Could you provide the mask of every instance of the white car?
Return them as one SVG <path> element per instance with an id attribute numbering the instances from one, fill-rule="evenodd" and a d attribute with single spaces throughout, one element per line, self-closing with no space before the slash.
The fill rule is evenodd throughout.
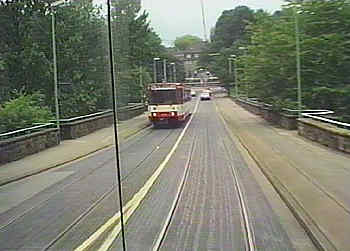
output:
<path id="1" fill-rule="evenodd" d="M 211 98 L 211 96 L 209 92 L 202 92 L 200 95 L 200 100 L 210 100 Z"/>
<path id="2" fill-rule="evenodd" d="M 193 90 L 191 90 L 191 96 L 194 97 L 196 96 L 196 92 Z"/>

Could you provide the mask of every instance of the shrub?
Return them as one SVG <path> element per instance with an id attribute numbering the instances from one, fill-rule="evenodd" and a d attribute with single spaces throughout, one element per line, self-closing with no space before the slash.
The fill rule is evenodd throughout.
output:
<path id="1" fill-rule="evenodd" d="M 43 95 L 39 93 L 37 93 L 30 95 L 20 95 L 16 98 L 4 103 L 2 107 L 0 107 L 0 132 L 4 132 L 11 131 L 31 126 L 35 123 L 43 123 L 47 122 L 51 119 L 53 119 L 53 115 L 48 107 L 43 106 Z"/>

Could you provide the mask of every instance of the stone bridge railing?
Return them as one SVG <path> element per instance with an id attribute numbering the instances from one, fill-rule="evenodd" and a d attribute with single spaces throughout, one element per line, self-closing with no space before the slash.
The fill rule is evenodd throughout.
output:
<path id="1" fill-rule="evenodd" d="M 296 130 L 297 128 L 297 120 L 298 116 L 295 114 L 290 114 L 286 112 L 278 113 L 280 112 L 275 111 L 272 109 L 272 105 L 267 104 L 258 102 L 254 99 L 250 100 L 239 99 L 235 99 L 236 103 L 243 107 L 247 110 L 257 115 L 262 116 L 265 120 L 269 122 L 280 126 L 283 128 L 290 130 Z"/>
<path id="2" fill-rule="evenodd" d="M 50 147 L 58 145 L 60 141 L 59 138 L 59 132 L 57 128 L 51 128 L 55 126 L 52 122 L 47 124 L 39 125 L 32 127 L 1 134 L 0 135 L 0 165 L 9 162 L 17 160 L 29 155 L 36 153 Z"/>
<path id="3" fill-rule="evenodd" d="M 87 115 L 64 120 L 60 120 L 61 126 L 61 139 L 73 139 L 81 137 L 89 134 L 95 131 L 109 126 L 113 124 L 113 115 L 112 110 L 109 110 L 101 112 Z M 117 116 L 119 121 L 127 120 L 144 113 L 146 110 L 146 106 L 142 104 L 137 104 L 135 105 L 118 108 Z"/>
<path id="4" fill-rule="evenodd" d="M 303 110 L 301 114 L 301 119 L 297 114 L 298 110 L 283 109 L 281 113 L 273 110 L 271 105 L 258 102 L 253 99 L 248 100 L 242 99 L 235 99 L 235 102 L 249 111 L 257 115 L 261 116 L 267 121 L 271 123 L 282 127 L 283 128 L 291 130 L 298 130 L 298 134 L 311 140 L 334 149 L 348 153 L 350 153 L 350 124 L 333 120 L 322 116 L 333 114 L 335 112 L 327 110 Z"/>
<path id="5" fill-rule="evenodd" d="M 102 128 L 108 127 L 113 124 L 113 114 L 111 110 L 101 112 L 73 118 L 60 120 L 60 132 L 56 127 L 55 123 L 50 123 L 31 127 L 11 132 L 0 134 L 0 165 L 6 163 L 23 158 L 24 157 L 38 152 L 50 147 L 58 145 L 60 140 L 73 139 L 84 136 Z M 148 108 L 142 104 L 134 104 L 136 105 L 118 108 L 118 120 L 126 120 L 144 113 Z"/>

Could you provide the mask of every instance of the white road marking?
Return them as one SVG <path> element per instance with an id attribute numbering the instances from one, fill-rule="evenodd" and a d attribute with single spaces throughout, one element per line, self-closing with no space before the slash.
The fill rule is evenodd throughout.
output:
<path id="1" fill-rule="evenodd" d="M 152 176 L 148 179 L 144 185 L 122 209 L 124 213 L 124 224 L 126 224 L 128 220 L 138 207 L 153 185 L 156 180 L 159 176 L 174 153 L 183 137 L 193 118 L 193 116 L 191 116 L 188 122 L 175 143 L 171 150 L 157 169 Z M 74 250 L 77 251 L 83 251 L 87 249 L 92 246 L 95 241 L 114 224 L 120 219 L 120 212 L 118 212 L 103 225 L 82 244 Z M 119 222 L 109 234 L 102 244 L 98 250 L 103 251 L 108 250 L 121 231 L 121 222 Z M 193 114 L 197 112 L 199 104 L 199 100 L 198 98 Z"/>

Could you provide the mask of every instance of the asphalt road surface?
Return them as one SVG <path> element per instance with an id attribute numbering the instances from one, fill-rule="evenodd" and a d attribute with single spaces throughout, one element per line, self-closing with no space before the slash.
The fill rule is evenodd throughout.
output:
<path id="1" fill-rule="evenodd" d="M 192 100 L 194 112 L 186 125 L 178 128 L 146 129 L 122 144 L 120 154 L 121 158 L 124 214 L 126 223 L 125 230 L 127 250 L 304 250 L 315 250 L 310 240 L 249 156 L 227 129 L 216 108 L 215 100 L 204 101 Z M 0 206 L 0 250 L 122 250 L 118 196 L 116 185 L 115 155 L 113 147 L 65 166 L 0 187 L 0 195 L 5 203 Z"/>

